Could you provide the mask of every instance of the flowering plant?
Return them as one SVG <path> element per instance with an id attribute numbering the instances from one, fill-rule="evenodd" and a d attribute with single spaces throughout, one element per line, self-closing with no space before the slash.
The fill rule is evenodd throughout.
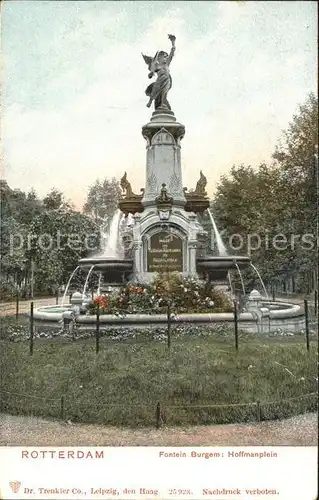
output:
<path id="1" fill-rule="evenodd" d="M 156 312 L 165 312 L 169 303 L 176 312 L 190 312 L 194 313 L 207 312 L 211 310 L 215 312 L 231 312 L 233 307 L 232 302 L 226 293 L 213 287 L 209 284 L 201 282 L 195 278 L 189 277 L 182 277 L 177 273 L 158 275 L 151 283 L 146 285 L 135 283 L 130 283 L 118 294 L 100 296 L 96 298 L 90 308 L 90 313 L 95 314 L 98 306 L 102 314 L 117 314 L 144 313 L 148 314 Z"/>
<path id="2" fill-rule="evenodd" d="M 111 313 L 111 295 L 101 295 L 97 297 L 96 297 L 93 302 L 94 303 L 90 304 L 89 311 L 92 314 L 96 314 L 98 309 L 99 309 L 100 313 L 109 314 Z"/>

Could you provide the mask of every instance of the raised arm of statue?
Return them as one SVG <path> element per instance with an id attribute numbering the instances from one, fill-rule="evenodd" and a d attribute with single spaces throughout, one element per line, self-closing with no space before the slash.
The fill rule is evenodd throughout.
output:
<path id="1" fill-rule="evenodd" d="M 172 43 L 172 47 L 170 53 L 167 58 L 167 63 L 169 66 L 174 56 L 176 48 L 175 44 L 176 38 L 174 35 L 168 35 L 168 36 Z"/>
<path id="2" fill-rule="evenodd" d="M 167 59 L 167 65 L 171 65 L 170 64 L 173 58 L 175 53 L 176 47 L 174 47 L 176 46 L 172 47 L 169 55 Z"/>

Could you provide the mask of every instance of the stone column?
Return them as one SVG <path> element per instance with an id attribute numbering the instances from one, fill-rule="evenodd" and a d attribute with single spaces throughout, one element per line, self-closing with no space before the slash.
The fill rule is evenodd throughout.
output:
<path id="1" fill-rule="evenodd" d="M 192 275 L 196 275 L 196 259 L 197 241 L 195 240 L 190 240 L 188 243 L 188 254 L 189 258 L 188 263 L 188 273 Z"/>
<path id="2" fill-rule="evenodd" d="M 136 276 L 140 276 L 143 272 L 143 264 L 142 247 L 142 243 L 140 242 L 134 242 L 133 244 L 134 258 L 134 265 L 135 263 L 134 269 L 134 273 Z"/>
<path id="3" fill-rule="evenodd" d="M 142 133 L 147 142 L 146 165 L 146 179 L 144 196 L 142 202 L 144 206 L 150 206 L 155 204 L 155 198 L 159 195 L 163 183 L 165 183 L 168 191 L 173 198 L 174 204 L 184 207 L 186 201 L 183 190 L 180 147 L 180 142 L 185 132 L 185 127 L 181 124 L 177 122 L 173 112 L 169 111 L 163 112 L 154 112 L 150 122 L 145 125 L 142 129 Z"/>

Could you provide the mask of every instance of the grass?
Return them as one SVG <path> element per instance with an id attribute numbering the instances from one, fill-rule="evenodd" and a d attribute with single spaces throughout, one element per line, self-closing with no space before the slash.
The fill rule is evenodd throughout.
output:
<path id="1" fill-rule="evenodd" d="M 191 425 L 245 421 L 254 421 L 257 417 L 257 405 L 211 408 L 207 405 L 242 405 L 261 401 L 260 416 L 262 420 L 282 418 L 306 411 L 316 411 L 316 397 L 308 397 L 288 402 L 282 401 L 317 391 L 317 349 L 313 344 L 308 353 L 304 342 L 288 341 L 281 343 L 272 339 L 253 340 L 248 336 L 242 336 L 239 343 L 239 352 L 235 351 L 233 338 L 196 337 L 174 341 L 173 335 L 171 349 L 159 341 L 137 342 L 111 342 L 101 339 L 101 350 L 96 356 L 94 341 L 61 343 L 50 340 L 36 340 L 33 357 L 30 357 L 28 343 L 1 341 L 1 389 L 8 392 L 35 396 L 31 397 L 1 393 L 0 412 L 69 419 L 75 422 L 90 422 L 134 427 L 154 425 L 156 405 L 160 402 L 162 423 L 169 425 Z"/>

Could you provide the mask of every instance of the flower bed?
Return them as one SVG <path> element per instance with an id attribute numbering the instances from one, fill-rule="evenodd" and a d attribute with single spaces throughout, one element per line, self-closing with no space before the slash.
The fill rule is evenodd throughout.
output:
<path id="1" fill-rule="evenodd" d="M 163 275 L 158 277 L 151 283 L 146 285 L 130 283 L 118 294 L 109 294 L 98 296 L 90 306 L 89 311 L 90 314 L 96 314 L 98 307 L 101 314 L 163 313 L 169 304 L 174 311 L 181 313 L 226 312 L 231 312 L 233 309 L 232 301 L 226 293 L 211 286 L 210 284 L 201 282 L 193 278 L 183 278 L 177 273 L 172 273 L 169 275 Z"/>

